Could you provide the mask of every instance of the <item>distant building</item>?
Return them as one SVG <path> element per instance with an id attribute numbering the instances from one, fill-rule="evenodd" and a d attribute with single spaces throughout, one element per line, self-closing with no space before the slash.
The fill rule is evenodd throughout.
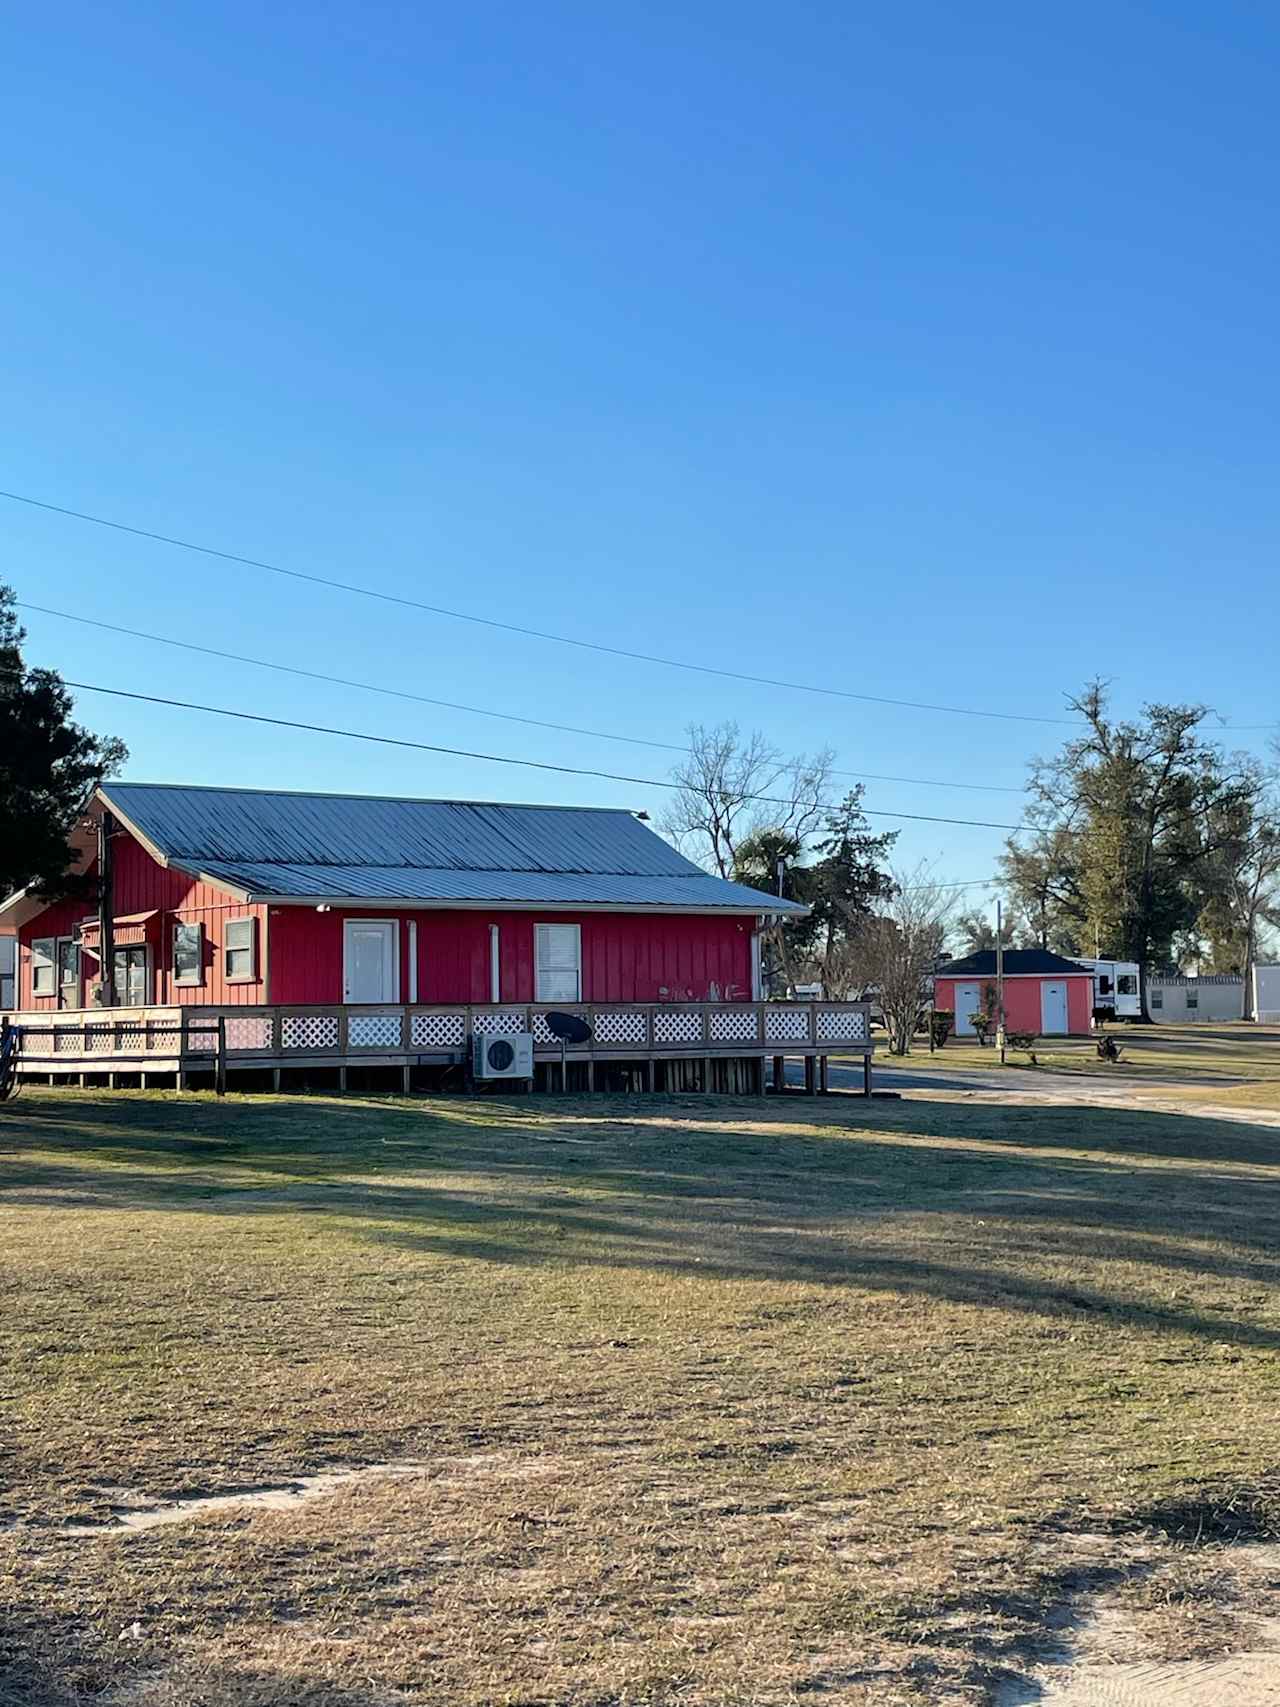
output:
<path id="1" fill-rule="evenodd" d="M 1151 1017 L 1157 1022 L 1178 1023 L 1237 1021 L 1243 1016 L 1244 980 L 1239 974 L 1190 976 L 1153 974 L 1148 978 L 1148 998 Z"/>
<path id="2" fill-rule="evenodd" d="M 1045 1036 L 1089 1034 L 1091 1026 L 1094 985 L 1092 973 L 1071 960 L 1043 950 L 1008 950 L 1003 955 L 1004 1003 L 1007 1029 Z M 986 949 L 942 965 L 935 976 L 935 1007 L 953 1012 L 956 1036 L 972 1036 L 976 1032 L 970 1016 L 996 1004 L 996 951 Z"/>
<path id="3" fill-rule="evenodd" d="M 1253 972 L 1253 999 L 1254 1017 L 1260 1023 L 1280 1024 L 1280 965 L 1255 965 Z"/>

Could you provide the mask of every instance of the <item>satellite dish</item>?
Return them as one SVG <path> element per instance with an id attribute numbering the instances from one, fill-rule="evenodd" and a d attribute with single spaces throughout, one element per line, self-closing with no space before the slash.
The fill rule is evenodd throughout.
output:
<path id="1" fill-rule="evenodd" d="M 590 1026 L 586 1020 L 578 1014 L 554 1011 L 543 1014 L 544 1024 L 554 1037 L 563 1044 L 580 1044 L 589 1041 L 592 1035 Z"/>

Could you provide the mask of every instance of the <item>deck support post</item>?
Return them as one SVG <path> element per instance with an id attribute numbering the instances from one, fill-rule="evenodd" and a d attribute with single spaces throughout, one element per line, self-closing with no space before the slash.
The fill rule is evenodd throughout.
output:
<path id="1" fill-rule="evenodd" d="M 804 1087 L 806 1095 L 813 1096 L 817 1094 L 817 1085 L 816 1058 L 812 1055 L 805 1055 L 804 1060 Z"/>
<path id="2" fill-rule="evenodd" d="M 863 1089 L 864 1097 L 870 1098 L 872 1093 L 872 1058 L 870 1052 L 864 1054 L 863 1078 L 864 1082 Z"/>
<path id="3" fill-rule="evenodd" d="M 282 1070 L 278 1065 L 272 1069 L 272 1091 L 278 1094 L 281 1090 L 282 1076 Z"/>
<path id="4" fill-rule="evenodd" d="M 587 1063 L 587 1086 L 589 1094 L 594 1094 L 597 1088 L 596 1077 L 596 1064 L 594 1056 L 589 1056 Z"/>
<path id="5" fill-rule="evenodd" d="M 402 1086 L 403 1094 L 409 1095 L 411 1090 L 411 1066 L 406 1062 L 402 1068 Z"/>
<path id="6" fill-rule="evenodd" d="M 775 1055 L 772 1061 L 772 1087 L 775 1094 L 780 1094 L 785 1088 L 785 1056 Z"/>
<path id="7" fill-rule="evenodd" d="M 829 1057 L 824 1055 L 819 1058 L 819 1088 L 822 1095 L 829 1094 Z"/>
<path id="8" fill-rule="evenodd" d="M 348 1071 L 346 1065 L 341 1065 L 338 1069 L 339 1092 L 345 1094 L 348 1087 Z"/>

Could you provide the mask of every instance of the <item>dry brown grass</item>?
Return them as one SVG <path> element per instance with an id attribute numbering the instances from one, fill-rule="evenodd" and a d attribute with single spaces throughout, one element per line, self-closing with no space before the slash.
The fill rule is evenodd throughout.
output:
<path id="1" fill-rule="evenodd" d="M 6 1601 L 0 1703 L 377 1707 L 387 1703 L 544 1703 L 980 1702 L 1084 1598 L 1174 1548 L 1221 1545 L 1224 1514 L 1246 1509 L 1251 1537 L 1275 1529 L 1280 1153 L 1274 1131 L 1189 1116 L 948 1102 L 453 1102 L 31 1093 L 0 1115 L 9 1529 L 0 1539 Z M 136 1535 L 75 1538 L 58 1525 L 105 1520 L 130 1497 L 163 1500 L 285 1481 L 307 1470 L 391 1460 L 420 1465 L 410 1475 L 353 1482 L 293 1511 L 232 1510 Z"/>

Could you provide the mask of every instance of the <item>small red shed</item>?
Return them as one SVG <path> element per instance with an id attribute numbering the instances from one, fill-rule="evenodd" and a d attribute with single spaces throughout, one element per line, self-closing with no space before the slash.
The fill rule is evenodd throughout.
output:
<path id="1" fill-rule="evenodd" d="M 1092 1026 L 1093 982 L 1091 973 L 1072 960 L 1042 949 L 1006 950 L 1003 957 L 1005 1029 L 1042 1036 L 1088 1035 Z M 986 1009 L 995 1013 L 997 971 L 995 950 L 986 950 L 951 961 L 938 970 L 935 980 L 935 1008 L 955 1013 L 954 1032 L 961 1037 L 975 1034 L 971 1016 Z"/>

